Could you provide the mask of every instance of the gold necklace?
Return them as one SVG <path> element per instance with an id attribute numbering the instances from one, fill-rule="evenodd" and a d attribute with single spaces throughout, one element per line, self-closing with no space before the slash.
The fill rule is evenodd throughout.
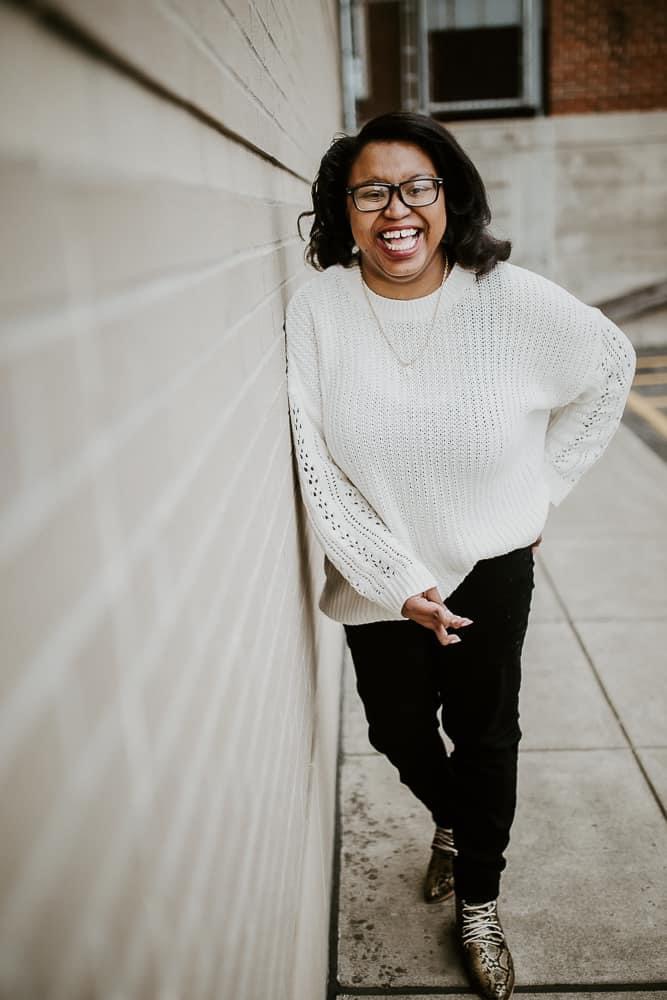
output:
<path id="1" fill-rule="evenodd" d="M 427 347 L 431 339 L 435 326 L 440 304 L 443 288 L 449 272 L 449 261 L 445 257 L 445 264 L 442 281 L 440 285 L 432 320 L 424 343 L 419 349 L 415 357 L 406 361 L 401 358 L 396 351 L 385 331 L 383 326 L 368 293 L 368 288 L 365 282 L 360 267 L 361 283 L 366 299 L 380 331 L 388 345 L 401 364 L 405 367 L 412 365 Z"/>

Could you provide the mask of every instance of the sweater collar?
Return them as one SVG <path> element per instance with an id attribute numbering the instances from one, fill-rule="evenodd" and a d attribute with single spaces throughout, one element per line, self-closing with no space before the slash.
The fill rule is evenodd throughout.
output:
<path id="1" fill-rule="evenodd" d="M 386 322 L 407 320 L 416 321 L 432 319 L 434 309 L 439 293 L 439 288 L 428 295 L 412 299 L 395 299 L 380 295 L 365 286 L 377 314 Z M 452 267 L 442 290 L 439 313 L 440 317 L 454 306 L 465 293 L 469 289 L 477 282 L 475 272 L 464 269 L 456 263 Z M 364 310 L 361 315 L 368 311 L 368 305 L 364 292 L 361 268 L 357 267 L 342 269 L 345 278 L 359 308 Z"/>

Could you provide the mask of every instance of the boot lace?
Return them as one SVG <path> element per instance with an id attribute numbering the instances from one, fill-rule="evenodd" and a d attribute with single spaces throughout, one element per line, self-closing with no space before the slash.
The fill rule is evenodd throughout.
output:
<path id="1" fill-rule="evenodd" d="M 436 825 L 435 831 L 431 846 L 431 850 L 436 848 L 442 851 L 447 851 L 455 855 L 458 853 L 455 847 L 452 829 Z"/>
<path id="2" fill-rule="evenodd" d="M 491 943 L 501 945 L 504 941 L 504 935 L 498 919 L 495 899 L 485 903 L 478 904 L 462 903 L 462 943 L 465 945 L 473 943 Z"/>

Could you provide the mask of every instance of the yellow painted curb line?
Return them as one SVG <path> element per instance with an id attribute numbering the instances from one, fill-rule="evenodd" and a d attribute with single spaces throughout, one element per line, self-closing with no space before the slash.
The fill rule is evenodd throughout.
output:
<path id="1" fill-rule="evenodd" d="M 627 399 L 627 407 L 634 413 L 643 419 L 653 427 L 658 433 L 667 439 L 667 415 L 662 413 L 650 402 L 650 398 L 631 390 Z"/>
<path id="2" fill-rule="evenodd" d="M 667 355 L 650 355 L 646 356 L 642 356 L 637 358 L 637 371 L 641 370 L 644 368 L 667 366 Z M 665 374 L 667 378 L 667 372 Z"/>

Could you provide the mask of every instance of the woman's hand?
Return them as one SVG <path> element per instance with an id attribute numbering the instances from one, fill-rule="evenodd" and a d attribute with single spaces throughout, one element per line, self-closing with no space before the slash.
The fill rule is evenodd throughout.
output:
<path id="1" fill-rule="evenodd" d="M 402 608 L 402 615 L 434 631 L 439 642 L 443 645 L 460 642 L 460 637 L 456 635 L 449 635 L 446 628 L 457 628 L 466 626 L 473 623 L 471 619 L 452 614 L 442 601 L 438 588 L 434 587 L 420 594 L 412 596 L 406 600 Z"/>
<path id="2" fill-rule="evenodd" d="M 534 553 L 542 541 L 542 534 L 540 534 L 536 540 L 532 543 L 531 544 L 531 549 L 533 553 Z"/>

